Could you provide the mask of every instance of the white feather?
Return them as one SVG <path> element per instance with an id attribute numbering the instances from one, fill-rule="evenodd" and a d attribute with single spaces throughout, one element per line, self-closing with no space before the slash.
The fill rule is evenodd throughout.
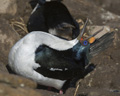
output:
<path id="1" fill-rule="evenodd" d="M 35 7 L 32 11 L 31 14 L 33 14 L 40 5 L 39 4 L 38 2 Z"/>
<path id="2" fill-rule="evenodd" d="M 11 49 L 9 55 L 9 65 L 13 71 L 17 72 L 16 73 L 31 79 L 39 83 L 40 84 L 48 86 L 51 86 L 57 89 L 60 89 L 62 87 L 66 80 L 61 80 L 49 78 L 43 76 L 42 74 L 38 73 L 35 71 L 33 70 L 35 69 L 39 67 L 40 67 L 40 65 L 36 63 L 35 63 L 34 59 L 35 61 L 35 54 L 36 48 L 40 47 L 38 46 L 44 44 L 56 50 L 66 50 L 73 47 L 78 41 L 77 39 L 76 39 L 69 41 L 61 39 L 53 35 L 43 32 L 39 31 L 34 31 L 36 32 L 32 32 L 27 35 L 17 42 Z"/>

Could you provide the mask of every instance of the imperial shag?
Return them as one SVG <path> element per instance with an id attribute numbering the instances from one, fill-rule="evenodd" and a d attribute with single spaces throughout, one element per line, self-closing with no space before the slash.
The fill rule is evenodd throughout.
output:
<path id="1" fill-rule="evenodd" d="M 106 33 L 105 35 L 95 41 L 90 39 L 95 37 L 92 36 L 94 36 L 101 31 L 102 30 L 100 30 L 91 36 L 81 39 L 83 36 L 84 30 L 86 26 L 87 22 L 86 23 L 80 35 L 76 38 L 70 41 L 62 39 L 51 34 L 45 32 L 39 31 L 32 32 L 28 34 L 16 43 L 11 49 L 9 55 L 9 65 L 12 70 L 18 74 L 31 79 L 42 85 L 49 86 L 53 87 L 59 90 L 61 89 L 66 81 L 73 78 L 78 77 L 84 74 L 85 70 L 85 66 L 89 63 L 90 58 L 99 53 L 106 48 L 112 43 L 113 39 L 113 32 L 109 33 Z"/>
<path id="2" fill-rule="evenodd" d="M 58 2 L 62 0 L 46 0 L 46 3 L 45 0 L 36 0 L 39 2 L 34 4 L 36 4 L 36 7 L 34 8 L 32 13 L 29 19 L 27 24 L 27 28 L 29 32 L 36 31 L 42 31 L 47 32 L 54 35 L 70 40 L 74 39 L 78 36 L 80 31 L 79 29 L 79 25 L 74 19 L 71 15 L 66 6 L 61 2 Z M 44 3 L 41 2 L 44 1 Z M 51 2 L 48 2 L 49 1 Z M 32 3 L 33 5 L 33 2 Z"/>

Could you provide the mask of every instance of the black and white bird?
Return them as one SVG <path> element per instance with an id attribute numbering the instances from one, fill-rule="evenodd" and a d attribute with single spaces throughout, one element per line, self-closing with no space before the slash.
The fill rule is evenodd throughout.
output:
<path id="1" fill-rule="evenodd" d="M 83 75 L 85 71 L 85 65 L 86 67 L 90 60 L 90 58 L 99 53 L 109 46 L 112 43 L 113 39 L 113 32 L 109 33 L 107 33 L 103 36 L 100 38 L 96 40 L 91 43 L 91 37 L 93 40 L 93 37 L 91 36 L 94 36 L 101 31 L 102 30 L 100 30 L 94 34 L 93 35 L 86 38 L 81 39 L 83 36 L 84 30 L 86 26 L 87 22 L 86 22 L 84 27 L 82 31 L 78 37 L 72 40 L 68 40 L 62 39 L 51 34 L 45 32 L 39 31 L 35 31 L 28 34 L 17 42 L 11 49 L 9 55 L 9 65 L 12 70 L 18 74 L 31 79 L 42 85 L 53 87 L 59 90 L 61 90 L 63 86 L 66 81 L 75 77 L 78 77 Z"/>
<path id="2" fill-rule="evenodd" d="M 36 3 L 35 1 L 31 2 L 31 4 L 34 4 L 33 8 L 34 8 L 29 19 L 27 24 L 27 28 L 29 32 L 36 31 L 42 31 L 47 32 L 54 35 L 70 40 L 74 39 L 78 36 L 80 31 L 79 29 L 79 25 L 74 19 L 71 15 L 67 8 L 61 1 L 62 0 L 36 0 Z M 35 4 L 33 3 L 35 2 Z"/>

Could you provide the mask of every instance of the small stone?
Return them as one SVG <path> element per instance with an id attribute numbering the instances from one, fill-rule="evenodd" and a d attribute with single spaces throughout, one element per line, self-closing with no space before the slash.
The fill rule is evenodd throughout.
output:
<path id="1" fill-rule="evenodd" d="M 21 87 L 25 87 L 25 85 L 24 84 L 20 84 Z"/>
<path id="2" fill-rule="evenodd" d="M 119 65 L 119 63 L 116 63 L 116 65 Z"/>
<path id="3" fill-rule="evenodd" d="M 119 31 L 119 29 L 115 28 L 115 31 Z"/>

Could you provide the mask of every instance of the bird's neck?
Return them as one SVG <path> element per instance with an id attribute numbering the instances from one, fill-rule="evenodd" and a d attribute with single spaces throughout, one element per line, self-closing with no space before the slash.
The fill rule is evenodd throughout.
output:
<path id="1" fill-rule="evenodd" d="M 30 38 L 35 45 L 36 46 L 45 45 L 53 49 L 61 51 L 71 49 L 69 48 L 73 48 L 73 46 L 75 46 L 78 42 L 78 40 L 77 39 L 69 40 L 71 41 L 65 40 L 55 36 L 48 33 L 43 32 L 39 31 L 36 31 L 29 34 L 32 34 Z"/>

